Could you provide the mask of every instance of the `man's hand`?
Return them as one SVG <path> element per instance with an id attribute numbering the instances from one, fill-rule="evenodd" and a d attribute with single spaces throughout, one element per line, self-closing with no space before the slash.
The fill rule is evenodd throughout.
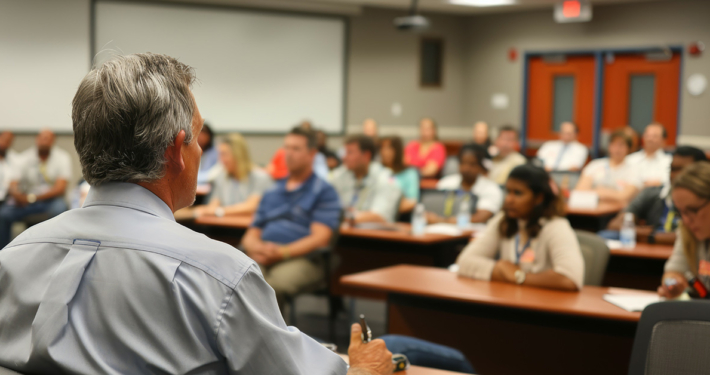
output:
<path id="1" fill-rule="evenodd" d="M 496 263 L 493 271 L 493 275 L 497 275 L 496 279 L 507 282 L 511 283 L 515 283 L 515 272 L 521 268 L 509 261 L 501 260 Z"/>
<path id="2" fill-rule="evenodd" d="M 267 266 L 277 262 L 277 261 L 281 259 L 281 255 L 278 251 L 278 245 L 274 243 L 270 242 L 262 242 L 252 248 L 247 250 L 247 254 L 255 261 L 260 265 Z"/>
<path id="3" fill-rule="evenodd" d="M 395 367 L 392 361 L 392 353 L 387 349 L 384 341 L 380 339 L 376 339 L 366 344 L 362 342 L 361 333 L 362 333 L 360 325 L 356 323 L 351 326 L 351 340 L 348 352 L 350 364 L 350 369 L 349 374 L 386 375 L 390 375 L 394 372 Z"/>
<path id="4" fill-rule="evenodd" d="M 426 211 L 428 212 L 425 213 L 426 219 L 428 224 L 440 223 L 445 221 L 445 219 L 435 213 Z"/>

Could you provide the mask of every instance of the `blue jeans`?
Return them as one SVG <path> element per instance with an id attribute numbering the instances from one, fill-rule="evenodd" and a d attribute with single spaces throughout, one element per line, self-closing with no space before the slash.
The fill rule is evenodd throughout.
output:
<path id="1" fill-rule="evenodd" d="M 475 372 L 471 364 L 461 352 L 455 349 L 441 345 L 410 337 L 398 335 L 385 335 L 379 338 L 384 340 L 388 349 L 393 353 L 406 355 L 412 365 L 457 372 L 473 374 Z"/>
<path id="2" fill-rule="evenodd" d="M 615 230 L 602 230 L 597 233 L 600 237 L 601 237 L 605 239 L 614 240 L 619 240 L 620 238 L 620 232 Z"/>
<path id="3" fill-rule="evenodd" d="M 47 214 L 51 218 L 56 216 L 67 210 L 66 204 L 63 197 L 39 201 L 22 207 L 14 205 L 6 204 L 0 208 L 0 249 L 4 248 L 10 241 L 12 224 L 23 219 L 28 216 L 36 214 Z"/>

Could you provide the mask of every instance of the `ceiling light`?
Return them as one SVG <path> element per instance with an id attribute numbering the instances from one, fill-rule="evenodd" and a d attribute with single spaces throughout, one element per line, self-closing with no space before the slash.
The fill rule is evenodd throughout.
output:
<path id="1" fill-rule="evenodd" d="M 495 6 L 514 5 L 516 2 L 516 0 L 448 0 L 449 4 L 459 5 L 481 7 Z"/>

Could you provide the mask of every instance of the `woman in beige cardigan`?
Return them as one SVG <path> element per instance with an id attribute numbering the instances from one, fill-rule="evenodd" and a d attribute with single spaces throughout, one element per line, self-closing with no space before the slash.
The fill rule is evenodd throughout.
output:
<path id="1" fill-rule="evenodd" d="M 530 165 L 523 165 L 515 168 L 510 174 L 505 186 L 506 191 L 503 211 L 491 219 L 486 230 L 464 249 L 456 261 L 459 266 L 459 275 L 478 279 L 512 283 L 554 289 L 573 291 L 581 289 L 584 277 L 584 262 L 576 236 L 565 216 L 564 202 L 552 191 L 548 174 L 541 168 Z"/>

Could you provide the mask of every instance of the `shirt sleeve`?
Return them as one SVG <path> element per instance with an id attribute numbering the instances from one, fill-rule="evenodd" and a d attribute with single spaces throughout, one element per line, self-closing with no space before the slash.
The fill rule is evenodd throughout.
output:
<path id="1" fill-rule="evenodd" d="M 674 244 L 673 252 L 665 264 L 664 269 L 665 272 L 677 272 L 683 274 L 691 270 L 687 257 L 683 248 L 683 241 L 681 231 L 677 229 L 676 234 L 676 240 Z"/>
<path id="2" fill-rule="evenodd" d="M 553 150 L 551 149 L 552 145 L 550 142 L 545 142 L 539 149 L 536 155 L 536 157 L 540 159 L 543 163 L 544 167 L 552 167 L 551 163 L 555 163 L 550 159 L 556 158 L 557 154 L 553 155 L 552 156 Z"/>
<path id="3" fill-rule="evenodd" d="M 266 218 L 267 206 L 269 201 L 267 194 L 261 199 L 256 211 L 252 222 L 250 227 L 255 227 L 261 229 L 265 227 L 267 221 Z"/>
<path id="4" fill-rule="evenodd" d="M 60 159 L 59 168 L 58 179 L 63 179 L 69 181 L 72 177 L 72 166 L 71 157 L 67 154 L 62 154 L 62 158 Z"/>
<path id="5" fill-rule="evenodd" d="M 253 191 L 250 193 L 253 195 L 263 195 L 265 191 L 266 191 L 273 185 L 273 181 L 267 173 L 260 171 L 254 174 L 255 178 L 255 185 Z"/>
<path id="6" fill-rule="evenodd" d="M 498 186 L 492 183 L 486 187 L 482 193 L 477 196 L 476 210 L 483 210 L 488 211 L 495 214 L 499 211 L 502 205 L 503 199 L 503 195 L 502 191 Z"/>
<path id="7" fill-rule="evenodd" d="M 221 200 L 221 197 L 223 193 L 225 181 L 224 177 L 221 173 L 213 182 L 212 189 L 210 193 L 209 202 L 211 203 L 217 200 Z"/>
<path id="8" fill-rule="evenodd" d="M 399 206 L 400 201 L 402 194 L 400 189 L 395 182 L 388 181 L 384 182 L 380 181 L 375 192 L 373 192 L 375 195 L 370 208 L 370 211 L 374 212 L 380 215 L 388 222 L 394 222 Z"/>
<path id="9" fill-rule="evenodd" d="M 570 164 L 571 164 L 570 168 L 576 168 L 581 169 L 585 164 L 587 160 L 588 156 L 588 151 L 587 147 L 582 144 L 576 144 L 575 151 L 572 160 L 570 160 Z"/>
<path id="10" fill-rule="evenodd" d="M 575 283 L 578 289 L 582 288 L 584 280 L 584 274 L 585 270 L 584 259 L 582 255 L 578 240 L 567 219 L 557 219 L 550 223 L 546 234 L 549 239 L 546 243 L 552 265 L 552 269 L 557 273 L 565 276 Z"/>
<path id="11" fill-rule="evenodd" d="M 223 312 L 216 328 L 218 349 L 226 360 L 230 374 L 251 375 L 273 374 L 296 375 L 306 374 L 321 375 L 345 375 L 348 367 L 341 358 L 295 328 L 286 326 L 279 310 L 273 289 L 266 283 L 256 265 L 252 265 L 225 300 L 223 306 Z"/>
<path id="12" fill-rule="evenodd" d="M 314 209 L 312 216 L 313 221 L 321 223 L 327 226 L 333 230 L 337 230 L 340 223 L 341 206 L 340 205 L 339 198 L 333 187 L 332 188 L 329 184 L 321 193 Z"/>
<path id="13" fill-rule="evenodd" d="M 404 189 L 404 195 L 408 198 L 413 199 L 419 202 L 420 190 L 420 183 L 419 176 L 417 172 L 413 170 L 409 170 L 406 175 L 406 181 Z"/>
<path id="14" fill-rule="evenodd" d="M 464 249 L 458 257 L 455 263 L 459 265 L 459 275 L 481 280 L 490 280 L 492 272 L 496 263 L 495 259 L 500 250 L 500 241 L 499 226 L 504 214 L 500 214 L 490 221 L 483 233 L 478 236 L 468 245 Z"/>
<path id="15" fill-rule="evenodd" d="M 410 141 L 405 148 L 404 153 L 404 159 L 406 164 L 415 167 L 420 167 L 418 164 L 418 143 L 415 141 Z"/>

